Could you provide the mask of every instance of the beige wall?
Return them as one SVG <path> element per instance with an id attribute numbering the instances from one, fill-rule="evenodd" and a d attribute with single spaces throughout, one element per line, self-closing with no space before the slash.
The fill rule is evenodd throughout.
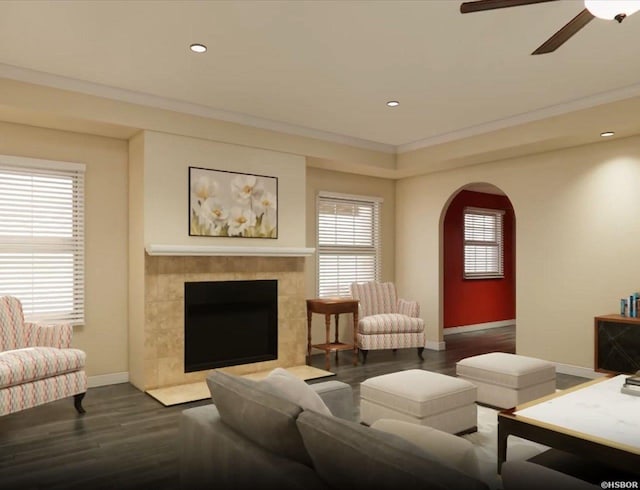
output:
<path id="1" fill-rule="evenodd" d="M 305 191 L 305 162 L 303 157 L 294 155 L 161 133 L 144 131 L 144 218 L 145 244 L 294 247 L 304 247 L 305 241 L 304 201 Z M 188 204 L 189 200 L 188 173 L 189 166 L 274 176 L 278 178 L 278 239 L 241 239 L 230 237 L 189 237 L 188 232 Z"/>
<path id="2" fill-rule="evenodd" d="M 332 171 L 315 168 L 307 168 L 306 191 L 306 246 L 315 248 L 317 237 L 316 212 L 316 196 L 321 191 L 326 191 L 379 197 L 383 198 L 381 219 L 382 251 L 382 280 L 394 280 L 395 244 L 395 182 L 392 180 Z M 317 267 L 315 255 L 306 259 L 305 274 L 305 289 L 307 298 L 317 297 Z M 320 315 L 314 315 L 312 337 L 313 344 L 324 342 L 325 333 L 324 318 Z M 353 338 L 352 323 L 344 315 L 341 319 L 340 337 L 342 341 L 348 341 Z"/>
<path id="3" fill-rule="evenodd" d="M 441 323 L 440 221 L 442 211 L 451 195 L 464 185 L 473 182 L 490 182 L 505 191 L 513 204 L 516 217 L 516 286 L 517 352 L 565 364 L 593 368 L 593 316 L 616 312 L 619 307 L 619 299 L 640 288 L 640 267 L 636 259 L 640 245 L 640 221 L 636 217 L 640 204 L 640 136 L 520 158 L 512 159 L 402 180 L 397 184 L 396 223 L 396 278 L 400 288 L 416 296 L 421 303 L 423 315 L 428 326 L 428 340 L 442 340 Z"/>
<path id="4" fill-rule="evenodd" d="M 128 368 L 127 361 L 127 207 L 127 142 L 122 140 L 0 122 L 0 154 L 82 163 L 86 164 L 85 187 L 85 307 L 86 325 L 74 327 L 73 346 L 85 350 L 87 354 L 87 372 L 89 376 L 126 372 Z"/>

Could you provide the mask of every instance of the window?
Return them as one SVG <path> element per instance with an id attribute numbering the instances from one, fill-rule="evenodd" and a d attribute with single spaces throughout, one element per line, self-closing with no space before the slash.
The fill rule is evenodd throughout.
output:
<path id="1" fill-rule="evenodd" d="M 25 317 L 30 321 L 84 323 L 84 165 L 14 157 L 0 156 L 0 295 L 13 295 L 22 301 Z"/>
<path id="2" fill-rule="evenodd" d="M 382 200 L 378 198 L 335 194 L 321 192 L 317 200 L 317 223 L 318 297 L 350 296 L 350 286 L 352 282 L 360 282 L 378 280 L 380 275 L 381 260 L 380 255 L 380 211 Z"/>
<path id="3" fill-rule="evenodd" d="M 503 265 L 503 219 L 504 211 L 492 209 L 465 208 L 464 213 L 464 278 L 470 279 L 479 278 L 504 278 Z"/>

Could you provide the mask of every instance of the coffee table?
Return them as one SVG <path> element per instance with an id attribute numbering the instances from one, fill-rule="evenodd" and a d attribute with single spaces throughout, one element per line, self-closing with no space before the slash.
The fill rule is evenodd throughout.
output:
<path id="1" fill-rule="evenodd" d="M 640 473 L 640 401 L 640 397 L 620 393 L 620 389 L 627 375 L 600 378 L 498 413 L 498 474 L 507 455 L 507 440 L 509 435 L 513 435 L 580 456 L 600 461 L 612 467 L 634 473 Z"/>

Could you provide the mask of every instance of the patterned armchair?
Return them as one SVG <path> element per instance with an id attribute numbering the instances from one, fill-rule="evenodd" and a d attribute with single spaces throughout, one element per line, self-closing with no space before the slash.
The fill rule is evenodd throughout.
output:
<path id="1" fill-rule="evenodd" d="M 357 336 L 357 345 L 363 356 L 363 364 L 370 349 L 392 349 L 417 347 L 418 355 L 423 360 L 422 353 L 425 345 L 424 322 L 419 316 L 419 306 L 417 302 L 398 299 L 395 286 L 392 282 L 377 282 L 373 281 L 365 283 L 351 283 L 351 289 L 352 297 L 359 300 L 359 318 Z"/>
<path id="2" fill-rule="evenodd" d="M 0 298 L 0 416 L 8 414 L 70 396 L 74 396 L 74 405 L 79 414 L 83 414 L 82 400 L 87 389 L 87 378 L 84 370 L 86 355 L 83 351 L 70 348 L 73 330 L 71 325 L 42 325 L 24 322 L 22 306 L 17 298 L 5 296 Z"/>

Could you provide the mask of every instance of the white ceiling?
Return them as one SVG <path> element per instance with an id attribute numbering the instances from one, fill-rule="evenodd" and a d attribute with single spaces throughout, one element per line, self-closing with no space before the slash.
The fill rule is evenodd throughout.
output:
<path id="1" fill-rule="evenodd" d="M 218 111 L 219 117 L 267 127 L 273 122 L 284 128 L 304 128 L 353 138 L 353 144 L 377 143 L 380 149 L 405 151 L 483 132 L 487 128 L 502 127 L 640 94 L 640 14 L 628 18 L 621 24 L 596 19 L 554 53 L 532 57 L 529 53 L 583 9 L 582 1 L 567 0 L 463 15 L 459 13 L 459 1 L 206 1 L 4 1 L 0 2 L 0 60 L 2 64 L 189 103 Z M 195 41 L 208 45 L 208 53 L 195 56 L 187 47 Z M 384 103 L 394 98 L 402 104 L 391 110 Z M 634 132 L 640 123 L 634 113 L 618 116 L 636 121 Z"/>

